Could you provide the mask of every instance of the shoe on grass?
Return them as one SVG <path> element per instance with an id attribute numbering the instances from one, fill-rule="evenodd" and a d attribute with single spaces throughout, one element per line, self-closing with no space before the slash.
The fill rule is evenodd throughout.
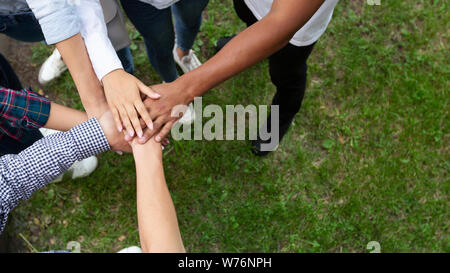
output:
<path id="1" fill-rule="evenodd" d="M 252 140 L 251 143 L 252 147 L 251 148 L 252 153 L 257 156 L 266 156 L 273 151 L 277 150 L 281 141 L 286 134 L 290 127 L 292 123 L 293 119 L 291 119 L 284 121 L 280 120 L 279 135 L 279 140 L 274 147 L 270 150 L 265 150 L 263 151 L 261 147 L 262 144 L 267 144 L 271 143 L 271 139 L 265 140 L 263 140 L 259 137 L 261 136 L 261 132 L 259 132 L 256 140 Z M 271 133 L 272 132 L 271 123 L 271 116 L 269 115 L 264 126 L 267 126 L 267 132 Z"/>
<path id="2" fill-rule="evenodd" d="M 193 50 L 189 50 L 189 55 L 185 56 L 180 59 L 177 52 L 177 46 L 175 42 L 175 45 L 173 49 L 173 56 L 175 61 L 180 67 L 184 73 L 187 73 L 197 68 L 198 67 L 202 64 L 194 53 L 194 51 Z M 186 111 L 183 116 L 178 122 L 185 125 L 189 125 L 193 123 L 196 117 L 195 115 L 194 108 L 192 103 L 190 103 L 187 110 Z"/>
<path id="3" fill-rule="evenodd" d="M 98 159 L 94 156 L 90 157 L 80 161 L 76 161 L 64 174 L 62 174 L 53 180 L 52 182 L 60 182 L 62 181 L 64 176 L 68 176 L 72 179 L 83 178 L 88 176 L 95 171 L 96 168 L 98 164 Z M 39 128 L 40 131 L 44 137 L 56 133 L 60 132 L 59 131 L 45 128 Z"/>
<path id="4" fill-rule="evenodd" d="M 64 72 L 68 69 L 62 58 L 58 50 L 56 49 L 55 49 L 52 54 L 43 64 L 40 69 L 38 79 L 39 83 L 43 85 L 47 85 L 48 84 L 52 81 L 57 78 Z"/>
<path id="5" fill-rule="evenodd" d="M 188 106 L 187 110 L 185 112 L 182 117 L 178 122 L 182 123 L 180 124 L 188 125 L 192 124 L 195 120 L 196 117 L 193 105 L 193 103 L 190 103 Z"/>
<path id="6" fill-rule="evenodd" d="M 180 67 L 184 73 L 187 73 L 195 69 L 201 65 L 202 64 L 194 53 L 193 50 L 189 50 L 189 55 L 185 56 L 180 59 L 177 52 L 177 47 L 175 44 L 173 51 L 173 56 L 175 61 Z"/>
<path id="7" fill-rule="evenodd" d="M 130 246 L 132 247 L 125 248 L 117 252 L 118 253 L 142 253 L 142 251 L 140 247 L 134 246 Z"/>

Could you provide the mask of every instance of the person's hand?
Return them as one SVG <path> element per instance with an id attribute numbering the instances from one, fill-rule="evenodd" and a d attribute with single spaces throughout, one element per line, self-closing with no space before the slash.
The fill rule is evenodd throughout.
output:
<path id="1" fill-rule="evenodd" d="M 162 96 L 158 100 L 154 100 L 151 98 L 146 98 L 144 101 L 145 106 L 150 110 L 150 114 L 153 118 L 153 131 L 150 127 L 144 132 L 144 136 L 138 139 L 139 144 L 145 143 L 155 135 L 155 142 L 161 142 L 169 133 L 172 127 L 181 116 L 172 116 L 172 111 L 175 106 L 184 105 L 188 105 L 194 98 L 188 93 L 184 89 L 176 80 L 175 82 L 162 84 L 151 86 L 151 89 Z"/>
<path id="2" fill-rule="evenodd" d="M 101 126 L 110 146 L 113 151 L 124 152 L 131 152 L 132 150 L 128 142 L 124 140 L 123 134 L 117 131 L 113 117 L 112 111 L 108 110 L 98 119 Z"/>
<path id="3" fill-rule="evenodd" d="M 160 142 L 156 142 L 154 138 L 152 138 L 144 144 L 139 143 L 138 138 L 133 138 L 129 143 L 132 149 L 132 150 L 135 160 L 144 160 L 144 161 L 156 159 L 162 160 L 162 150 L 163 150 L 162 146 L 166 146 L 170 143 L 169 142 L 167 138 L 164 139 Z"/>
<path id="4" fill-rule="evenodd" d="M 155 154 L 157 155 L 162 154 L 162 147 L 161 143 L 156 142 L 154 138 L 151 139 L 144 144 L 140 144 L 137 138 L 135 138 L 129 142 L 133 152 L 134 155 L 150 153 Z"/>
<path id="5" fill-rule="evenodd" d="M 126 72 L 122 68 L 111 72 L 102 79 L 105 95 L 108 103 L 113 115 L 117 130 L 121 133 L 125 126 L 126 132 L 132 137 L 136 134 L 136 135 L 142 139 L 143 133 L 142 126 L 139 120 L 139 114 L 145 123 L 145 126 L 149 128 L 153 128 L 152 120 L 148 112 L 141 99 L 141 92 L 149 98 L 152 99 L 157 99 L 161 96 L 132 75 Z"/>

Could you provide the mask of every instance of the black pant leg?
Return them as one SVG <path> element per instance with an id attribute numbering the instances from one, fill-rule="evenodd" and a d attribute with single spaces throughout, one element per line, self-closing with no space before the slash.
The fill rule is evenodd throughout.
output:
<path id="1" fill-rule="evenodd" d="M 300 109 L 303 100 L 306 87 L 307 75 L 307 60 L 313 49 L 315 43 L 308 46 L 298 47 L 291 44 L 288 44 L 283 48 L 269 57 L 269 70 L 272 83 L 276 86 L 277 90 L 271 105 L 280 105 L 280 132 L 282 137 L 286 132 L 292 120 Z M 247 6 L 243 0 L 233 0 L 235 10 L 239 18 L 249 26 L 250 26 L 258 21 L 251 11 Z M 270 128 L 270 121 L 268 125 Z"/>
<path id="2" fill-rule="evenodd" d="M 272 102 L 272 105 L 279 105 L 280 109 L 280 124 L 290 123 L 300 109 L 303 100 L 306 87 L 307 75 L 307 60 L 313 50 L 314 44 L 302 47 L 299 47 L 289 44 L 271 56 L 269 58 L 269 70 L 272 83 L 276 86 L 277 90 Z"/>
<path id="3" fill-rule="evenodd" d="M 247 6 L 244 1 L 245 0 L 233 0 L 234 6 L 234 8 L 239 18 L 249 26 L 250 26 L 258 21 L 251 11 Z"/>
<path id="4" fill-rule="evenodd" d="M 0 53 L 0 86 L 11 89 L 16 90 L 20 90 L 23 88 L 18 77 L 5 57 Z"/>

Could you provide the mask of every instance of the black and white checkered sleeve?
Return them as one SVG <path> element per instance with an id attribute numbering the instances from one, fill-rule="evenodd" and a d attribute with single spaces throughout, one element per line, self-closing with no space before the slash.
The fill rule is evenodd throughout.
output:
<path id="1" fill-rule="evenodd" d="M 59 175 L 63 173 L 75 162 L 111 149 L 98 121 L 94 118 L 73 128 L 67 132 L 61 132 L 53 134 L 38 141 L 28 148 L 17 155 L 6 155 L 0 158 L 0 234 L 6 224 L 7 216 L 12 209 L 22 200 L 28 199 L 32 193 L 46 185 Z"/>

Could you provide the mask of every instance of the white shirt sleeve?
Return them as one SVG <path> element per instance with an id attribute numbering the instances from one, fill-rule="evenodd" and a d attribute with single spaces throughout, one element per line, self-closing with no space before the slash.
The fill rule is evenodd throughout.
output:
<path id="1" fill-rule="evenodd" d="M 108 37 L 106 24 L 104 18 L 103 11 L 99 0 L 80 0 L 76 7 L 77 12 L 80 20 L 81 28 L 81 34 L 84 40 L 94 70 L 100 82 L 104 76 L 116 69 L 123 69 L 120 59 L 119 59 L 111 42 Z"/>
<path id="2" fill-rule="evenodd" d="M 74 5 L 72 5 L 65 0 L 26 0 L 27 4 L 33 12 L 40 25 L 47 44 L 54 44 L 67 39 L 79 33 L 80 31 L 80 23 Z"/>

